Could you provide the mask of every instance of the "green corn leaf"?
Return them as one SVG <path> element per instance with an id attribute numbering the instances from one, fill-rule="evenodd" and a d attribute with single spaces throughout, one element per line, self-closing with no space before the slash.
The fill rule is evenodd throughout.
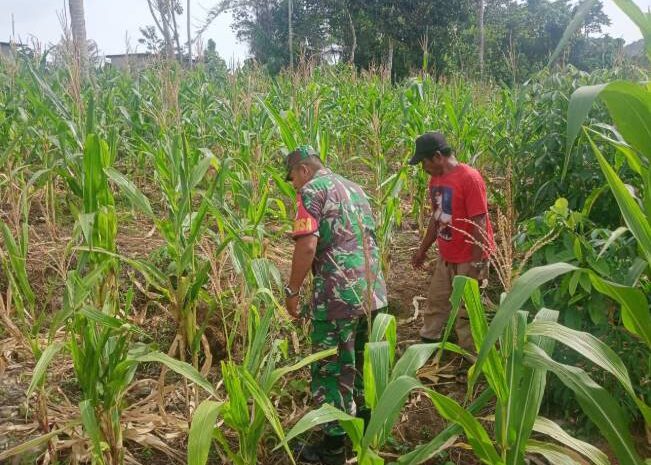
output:
<path id="1" fill-rule="evenodd" d="M 515 281 L 511 290 L 500 306 L 488 329 L 486 336 L 479 352 L 474 371 L 469 376 L 469 382 L 474 383 L 493 346 L 501 335 L 513 316 L 540 286 L 553 279 L 561 275 L 577 269 L 575 266 L 564 263 L 554 263 L 556 264 L 547 265 L 530 269 Z"/>
<path id="2" fill-rule="evenodd" d="M 6 249 L 9 256 L 9 264 L 11 269 L 11 273 L 18 288 L 17 290 L 24 299 L 32 306 L 35 304 L 35 297 L 28 278 L 25 263 L 26 253 L 22 253 L 19 246 L 10 230 L 4 222 L 0 221 L 0 228 L 4 242 L 2 247 Z M 23 244 L 24 248 L 28 244 Z"/>
<path id="3" fill-rule="evenodd" d="M 617 174 L 607 161 L 591 138 L 588 136 L 591 145 L 594 153 L 619 206 L 623 217 L 629 229 L 637 240 L 646 258 L 647 262 L 651 265 L 651 225 L 639 206 Z M 651 125 L 651 119 L 649 119 L 647 124 Z"/>
<path id="4" fill-rule="evenodd" d="M 26 398 L 29 398 L 34 390 L 42 381 L 49 365 L 58 352 L 64 347 L 64 344 L 60 342 L 56 342 L 47 346 L 39 358 L 32 375 L 32 379 L 26 393 Z"/>
<path id="5" fill-rule="evenodd" d="M 429 359 L 440 344 L 416 344 L 408 347 L 402 356 L 396 363 L 394 368 L 391 373 L 391 382 L 401 376 L 408 376 L 415 377 L 417 372 Z"/>
<path id="6" fill-rule="evenodd" d="M 459 424 L 463 429 L 467 439 L 478 458 L 485 463 L 492 465 L 502 465 L 504 464 L 494 447 L 493 443 L 485 429 L 473 415 L 452 399 L 430 389 L 424 389 L 424 391 L 432 401 L 440 415 L 447 420 Z"/>
<path id="7" fill-rule="evenodd" d="M 619 227 L 610 234 L 607 240 L 602 247 L 597 257 L 597 259 L 601 258 L 614 242 L 616 242 L 624 233 L 628 232 L 628 228 L 622 226 Z"/>
<path id="8" fill-rule="evenodd" d="M 407 376 L 401 376 L 388 384 L 373 411 L 362 441 L 362 449 L 366 449 L 372 444 L 379 446 L 383 445 L 396 420 L 400 414 L 405 401 L 412 390 L 422 388 L 422 384 L 417 379 Z"/>
<path id="9" fill-rule="evenodd" d="M 462 433 L 462 427 L 456 423 L 452 423 L 427 443 L 418 446 L 412 451 L 398 458 L 396 463 L 400 465 L 417 465 L 429 460 L 441 450 L 453 438 Z M 495 397 L 491 389 L 487 388 L 468 406 L 467 410 L 470 414 L 475 415 L 481 411 L 490 400 Z"/>
<path id="10" fill-rule="evenodd" d="M 562 171 L 561 180 L 564 180 L 569 166 L 569 159 L 572 148 L 577 137 L 586 118 L 596 99 L 607 84 L 602 84 L 598 85 L 588 86 L 581 87 L 574 91 L 570 98 L 568 108 L 567 123 L 566 152 Z"/>
<path id="11" fill-rule="evenodd" d="M 307 431 L 317 426 L 335 421 L 338 421 L 351 440 L 354 448 L 359 446 L 361 442 L 363 434 L 364 423 L 361 418 L 357 418 L 341 411 L 329 404 L 324 404 L 319 409 L 310 411 L 301 418 L 287 434 L 283 443 L 276 446 L 275 450 L 285 445 L 294 438 Z"/>
<path id="12" fill-rule="evenodd" d="M 574 330 L 553 321 L 536 321 L 528 326 L 527 330 L 528 336 L 541 336 L 554 339 L 559 342 L 571 348 L 583 356 L 610 373 L 618 380 L 629 394 L 635 397 L 634 391 L 626 368 L 617 354 L 607 345 L 589 333 Z"/>
<path id="13" fill-rule="evenodd" d="M 151 218 L 154 218 L 154 214 L 148 199 L 127 177 L 111 167 L 103 169 L 109 179 L 114 182 L 127 197 L 134 207 Z"/>
<path id="14" fill-rule="evenodd" d="M 455 276 L 453 283 L 453 291 L 450 300 L 454 311 L 458 311 L 461 301 L 461 296 L 463 296 L 467 313 L 470 320 L 471 332 L 475 346 L 479 349 L 484 341 L 488 327 L 484 308 L 482 304 L 477 281 L 471 278 L 464 276 Z M 498 398 L 503 403 L 507 401 L 508 395 L 506 385 L 506 380 L 503 363 L 499 357 L 496 349 L 492 347 L 487 357 L 487 361 L 486 365 L 483 369 L 487 380 Z M 469 381 L 468 386 L 469 392 L 472 388 L 473 384 Z"/>
<path id="15" fill-rule="evenodd" d="M 581 465 L 585 462 L 577 456 L 573 451 L 553 443 L 547 443 L 531 439 L 527 442 L 526 449 L 527 453 L 542 455 L 550 463 L 556 465 Z"/>
<path id="16" fill-rule="evenodd" d="M 369 342 L 378 342 L 383 340 L 387 341 L 389 345 L 390 359 L 391 364 L 393 364 L 395 353 L 395 349 L 397 342 L 397 325 L 395 317 L 387 313 L 378 313 L 374 318 L 369 338 Z"/>
<path id="17" fill-rule="evenodd" d="M 203 388 L 206 392 L 217 398 L 217 394 L 214 388 L 209 381 L 204 378 L 196 369 L 187 363 L 175 359 L 161 352 L 154 351 L 146 354 L 135 357 L 135 361 L 140 362 L 155 362 L 162 363 L 170 369 L 183 376 L 192 382 Z"/>
<path id="18" fill-rule="evenodd" d="M 540 348 L 532 344 L 527 344 L 525 348 L 525 364 L 533 368 L 541 368 L 546 369 L 553 373 L 569 388 L 574 392 L 582 409 L 598 428 L 607 440 L 618 459 L 621 465 L 641 465 L 642 461 L 635 449 L 622 409 L 614 398 L 604 389 L 593 381 L 582 369 L 562 364 L 555 361 Z"/>
<path id="19" fill-rule="evenodd" d="M 595 465 L 610 465 L 608 458 L 601 450 L 590 444 L 573 437 L 566 432 L 556 423 L 544 417 L 538 417 L 535 422 L 533 428 L 534 431 L 547 435 L 565 446 L 572 449 L 586 457 Z"/>
<path id="20" fill-rule="evenodd" d="M 513 446 L 507 452 L 507 464 L 516 464 L 524 460 L 525 447 L 530 436 L 540 409 L 546 385 L 547 370 L 540 368 L 531 368 L 523 365 L 525 331 L 527 316 L 525 312 L 518 312 L 519 322 L 517 333 L 517 345 L 514 349 L 507 367 L 507 374 L 509 382 L 508 388 L 510 393 L 507 412 L 504 416 L 508 434 L 514 436 Z M 543 337 L 532 336 L 528 339 L 550 355 L 554 348 L 554 341 Z M 534 322 L 547 321 L 557 321 L 559 312 L 542 308 L 536 315 Z"/>
<path id="21" fill-rule="evenodd" d="M 85 430 L 91 442 L 96 457 L 102 457 L 102 438 L 100 428 L 96 416 L 95 409 L 90 400 L 82 400 L 79 404 L 82 422 Z"/>
<path id="22" fill-rule="evenodd" d="M 374 408 L 382 395 L 389 381 L 391 367 L 390 364 L 390 358 L 389 345 L 387 341 L 371 342 L 365 344 L 363 373 L 365 390 L 365 397 L 366 403 L 370 408 Z"/>
<path id="23" fill-rule="evenodd" d="M 187 461 L 188 465 L 205 465 L 207 461 L 216 420 L 223 404 L 222 403 L 209 400 L 204 400 L 197 408 L 193 415 L 188 438 L 188 448 Z"/>
<path id="24" fill-rule="evenodd" d="M 259 409 L 261 409 L 268 422 L 271 426 L 283 446 L 291 461 L 295 463 L 291 452 L 285 440 L 285 433 L 277 412 L 266 393 L 262 389 L 258 383 L 247 370 L 242 368 L 238 370 L 245 386 L 247 390 L 256 403 Z"/>
<path id="25" fill-rule="evenodd" d="M 337 354 L 337 348 L 330 349 L 311 354 L 308 356 L 303 358 L 297 363 L 293 365 L 275 369 L 272 373 L 269 383 L 265 390 L 267 391 L 273 387 L 279 379 L 292 372 L 296 371 L 317 361 Z"/>

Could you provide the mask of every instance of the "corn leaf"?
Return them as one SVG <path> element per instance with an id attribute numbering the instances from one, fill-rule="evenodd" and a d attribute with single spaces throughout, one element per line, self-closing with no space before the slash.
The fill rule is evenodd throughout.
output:
<path id="1" fill-rule="evenodd" d="M 275 448 L 274 451 L 285 445 L 294 438 L 307 431 L 317 426 L 335 421 L 339 421 L 341 427 L 345 430 L 352 442 L 354 447 L 359 445 L 362 439 L 364 424 L 363 419 L 355 417 L 343 412 L 329 404 L 324 404 L 319 409 L 310 411 L 301 418 L 287 434 L 284 441 Z"/>
<path id="2" fill-rule="evenodd" d="M 113 168 L 110 167 L 103 169 L 109 179 L 114 182 L 127 197 L 134 207 L 151 218 L 154 218 L 154 214 L 148 199 L 128 178 Z"/>
<path id="3" fill-rule="evenodd" d="M 556 423 L 544 417 L 538 417 L 534 423 L 533 430 L 546 435 L 550 437 L 569 448 L 570 448 L 586 457 L 595 465 L 610 465 L 607 455 L 593 445 L 577 439 L 573 437 L 566 432 Z"/>
<path id="4" fill-rule="evenodd" d="M 429 460 L 441 450 L 442 450 L 449 441 L 461 433 L 463 429 L 459 424 L 452 423 L 427 443 L 418 446 L 410 452 L 398 458 L 396 463 L 400 465 L 417 465 Z M 484 407 L 494 396 L 491 389 L 487 388 L 468 406 L 467 410 L 470 414 L 475 415 L 479 413 Z"/>
<path id="5" fill-rule="evenodd" d="M 474 371 L 469 375 L 469 382 L 474 383 L 488 357 L 493 346 L 501 335 L 513 316 L 540 286 L 553 279 L 561 275 L 577 269 L 575 266 L 564 263 L 556 263 L 548 265 L 542 266 L 530 269 L 526 272 L 514 282 L 511 292 L 505 297 L 489 327 L 486 336 L 480 349 Z"/>
<path id="6" fill-rule="evenodd" d="M 452 295 L 450 299 L 453 309 L 457 310 L 461 303 L 461 296 L 463 298 L 468 316 L 470 320 L 471 331 L 474 343 L 477 349 L 481 347 L 486 335 L 488 326 L 483 305 L 481 301 L 478 284 L 476 280 L 465 276 L 455 276 L 453 283 L 453 288 Z M 496 350 L 493 346 L 488 353 L 486 366 L 483 369 L 487 380 L 500 402 L 506 402 L 508 397 L 506 382 L 506 377 L 502 361 L 499 357 Z M 469 382 L 468 390 L 472 389 L 473 383 Z"/>
<path id="7" fill-rule="evenodd" d="M 475 417 L 454 400 L 430 389 L 424 389 L 424 391 L 432 401 L 438 412 L 442 417 L 449 421 L 459 424 L 463 429 L 467 439 L 477 457 L 482 461 L 491 465 L 500 465 L 504 463 L 498 454 L 486 430 Z"/>
<path id="8" fill-rule="evenodd" d="M 85 430 L 91 442 L 96 457 L 101 457 L 102 453 L 102 438 L 100 428 L 96 416 L 95 409 L 91 401 L 92 400 L 82 400 L 79 404 L 82 422 Z"/>
<path id="9" fill-rule="evenodd" d="M 207 461 L 214 429 L 217 417 L 223 404 L 216 401 L 204 400 L 197 408 L 193 415 L 188 438 L 188 465 L 205 465 Z"/>
<path id="10" fill-rule="evenodd" d="M 607 391 L 597 384 L 580 368 L 562 364 L 555 361 L 539 347 L 529 343 L 525 348 L 525 363 L 529 366 L 535 368 L 544 368 L 555 374 L 564 384 L 574 392 L 582 409 L 598 428 L 611 446 L 621 465 L 641 465 L 642 461 L 635 449 L 622 409 L 617 402 Z"/>
<path id="11" fill-rule="evenodd" d="M 572 451 L 556 444 L 543 442 L 531 439 L 527 442 L 526 451 L 529 453 L 542 455 L 550 463 L 557 465 L 583 465 L 585 462 L 581 459 Z"/>
<path id="12" fill-rule="evenodd" d="M 60 342 L 56 342 L 47 346 L 39 358 L 32 375 L 32 379 L 26 393 L 26 398 L 29 398 L 36 387 L 40 384 L 44 377 L 47 369 L 49 365 L 58 352 L 64 347 L 64 344 Z"/>
<path id="13" fill-rule="evenodd" d="M 599 149 L 588 135 L 588 138 L 604 175 L 619 206 L 623 217 L 629 229 L 637 240 L 642 250 L 647 261 L 651 265 L 651 226 L 640 207 L 612 167 L 609 164 Z M 651 118 L 647 123 L 651 126 Z M 650 145 L 651 143 L 651 129 L 650 131 Z M 651 116 L 651 110 L 648 115 Z"/>
<path id="14" fill-rule="evenodd" d="M 217 397 L 217 394 L 214 388 L 209 381 L 204 378 L 196 369 L 187 363 L 175 359 L 163 353 L 157 351 L 153 351 L 146 354 L 137 356 L 134 360 L 138 362 L 157 362 L 162 363 L 170 369 L 183 376 L 201 387 L 212 396 Z"/>
<path id="15" fill-rule="evenodd" d="M 391 373 L 391 382 L 401 376 L 408 376 L 415 377 L 417 372 L 429 359 L 440 344 L 416 344 L 408 347 L 402 356 L 396 363 Z"/>
<path id="16" fill-rule="evenodd" d="M 362 449 L 366 449 L 372 444 L 380 446 L 385 442 L 388 434 L 391 430 L 403 407 L 405 400 L 412 390 L 422 388 L 422 384 L 417 379 L 407 376 L 401 376 L 388 384 L 373 411 L 362 441 Z"/>

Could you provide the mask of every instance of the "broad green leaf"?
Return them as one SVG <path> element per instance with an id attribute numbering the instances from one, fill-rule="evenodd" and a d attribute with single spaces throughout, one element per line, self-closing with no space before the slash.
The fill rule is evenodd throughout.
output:
<path id="1" fill-rule="evenodd" d="M 515 281 L 510 292 L 506 295 L 488 329 L 486 336 L 479 352 L 477 361 L 475 365 L 475 369 L 469 377 L 469 382 L 475 382 L 493 346 L 504 331 L 506 326 L 514 315 L 539 287 L 551 280 L 561 275 L 577 269 L 575 266 L 564 263 L 554 263 L 554 264 L 542 266 L 530 269 Z"/>
<path id="2" fill-rule="evenodd" d="M 623 217 L 629 229 L 637 240 L 649 264 L 651 265 L 651 226 L 640 207 L 612 167 L 608 163 L 603 155 L 592 139 L 588 136 L 591 145 L 594 153 L 619 206 Z M 651 124 L 651 118 L 648 123 Z"/>
<path id="3" fill-rule="evenodd" d="M 635 399 L 635 394 L 626 368 L 617 354 L 607 345 L 589 333 L 574 330 L 553 321 L 535 321 L 527 327 L 527 332 L 529 336 L 541 336 L 554 339 L 559 342 L 571 348 L 583 356 L 610 373 L 618 380 L 629 394 Z"/>
<path id="4" fill-rule="evenodd" d="M 518 312 L 519 321 L 517 339 L 517 344 L 507 365 L 508 388 L 510 393 L 508 405 L 508 412 L 504 415 L 508 434 L 514 436 L 512 446 L 507 453 L 507 464 L 516 464 L 524 460 L 525 447 L 531 433 L 540 409 L 546 385 L 547 370 L 540 368 L 532 368 L 524 366 L 523 361 L 527 315 L 523 312 Z M 549 354 L 553 353 L 554 344 L 553 340 L 533 336 L 529 338 L 531 342 Z M 557 321 L 559 312 L 543 308 L 536 315 L 534 322 L 547 321 Z"/>
<path id="5" fill-rule="evenodd" d="M 570 98 L 567 116 L 567 127 L 566 150 L 564 163 L 561 177 L 561 181 L 565 178 L 569 164 L 569 158 L 574 142 L 578 136 L 582 126 L 595 100 L 608 84 L 594 85 L 581 87 L 574 91 Z"/>
<path id="6" fill-rule="evenodd" d="M 542 455 L 550 463 L 556 465 L 582 465 L 583 460 L 575 460 L 578 458 L 573 451 L 553 443 L 547 443 L 531 439 L 527 442 L 526 451 L 529 453 Z"/>
<path id="7" fill-rule="evenodd" d="M 366 449 L 372 444 L 379 446 L 383 445 L 386 440 L 386 437 L 391 430 L 403 407 L 405 400 L 412 390 L 422 388 L 422 384 L 417 379 L 407 376 L 402 376 L 389 383 L 374 409 L 363 438 L 362 444 L 362 448 Z"/>
<path id="8" fill-rule="evenodd" d="M 397 325 L 395 317 L 387 313 L 378 313 L 374 318 L 369 338 L 369 342 L 378 342 L 384 339 L 388 342 L 389 346 L 391 364 L 393 364 L 395 353 L 395 348 L 397 344 Z"/>
<path id="9" fill-rule="evenodd" d="M 445 419 L 459 424 L 464 430 L 466 437 L 472 448 L 476 456 L 485 463 L 492 465 L 500 465 L 504 464 L 494 447 L 493 443 L 485 429 L 475 417 L 454 400 L 430 389 L 424 389 L 424 391 L 432 401 L 438 412 Z"/>
<path id="10" fill-rule="evenodd" d="M 589 276 L 593 287 L 599 292 L 611 298 L 621 304 L 622 318 L 625 328 L 638 336 L 651 348 L 651 314 L 649 308 L 647 296 L 639 289 L 614 283 L 603 279 L 593 272 L 589 272 Z"/>
<path id="11" fill-rule="evenodd" d="M 365 398 L 367 406 L 372 409 L 376 406 L 384 391 L 389 382 L 391 369 L 390 360 L 389 344 L 386 340 L 379 342 L 372 342 L 366 343 L 364 351 L 364 361 L 363 372 L 365 391 Z"/>
<path id="12" fill-rule="evenodd" d="M 562 364 L 555 361 L 541 349 L 531 343 L 525 347 L 525 365 L 535 368 L 544 368 L 555 374 L 564 384 L 574 392 L 582 409 L 598 428 L 607 440 L 618 459 L 621 465 L 641 465 L 641 459 L 635 449 L 622 409 L 615 399 L 604 389 L 598 385 L 580 368 Z"/>
<path id="13" fill-rule="evenodd" d="M 409 346 L 401 357 L 396 363 L 391 373 L 391 380 L 394 380 L 401 376 L 406 376 L 415 377 L 418 370 L 427 362 L 439 345 L 440 344 L 416 344 Z"/>
<path id="14" fill-rule="evenodd" d="M 287 374 L 296 371 L 317 361 L 337 354 L 337 348 L 330 349 L 311 354 L 308 356 L 303 358 L 295 364 L 290 366 L 275 369 L 271 375 L 269 384 L 267 388 L 269 389 L 275 385 L 278 380 Z"/>
<path id="15" fill-rule="evenodd" d="M 460 305 L 460 299 L 462 294 L 467 313 L 470 320 L 470 326 L 473 339 L 476 349 L 480 348 L 485 338 L 488 326 L 483 305 L 481 301 L 478 284 L 476 280 L 465 276 L 455 276 L 453 283 L 453 290 L 451 298 L 451 302 L 453 309 L 458 309 Z M 508 396 L 506 384 L 506 377 L 503 364 L 495 348 L 492 347 L 487 357 L 487 363 L 483 368 L 486 378 L 501 403 L 506 402 Z M 469 381 L 467 389 L 471 390 L 474 383 Z"/>
<path id="16" fill-rule="evenodd" d="M 10 230 L 4 222 L 0 220 L 0 228 L 2 232 L 3 246 L 8 252 L 11 271 L 18 287 L 17 291 L 21 292 L 21 297 L 25 297 L 32 306 L 35 302 L 35 296 L 32 289 L 27 275 L 25 259 L 25 254 L 21 252 L 20 248 Z M 22 246 L 26 247 L 26 243 Z"/>
<path id="17" fill-rule="evenodd" d="M 258 408 L 261 409 L 276 435 L 279 439 L 293 464 L 294 460 L 292 454 L 285 440 L 285 433 L 277 412 L 267 394 L 262 389 L 258 383 L 247 370 L 241 367 L 238 371 L 248 392 L 255 402 Z"/>
<path id="18" fill-rule="evenodd" d="M 339 421 L 342 427 L 349 436 L 354 446 L 358 446 L 362 439 L 364 424 L 362 418 L 357 418 L 339 410 L 330 404 L 324 404 L 319 409 L 310 411 L 301 418 L 287 434 L 282 444 L 276 446 L 275 450 L 286 444 L 294 438 L 307 431 L 317 426 L 335 421 Z"/>
<path id="19" fill-rule="evenodd" d="M 82 400 L 79 404 L 82 422 L 85 430 L 90 440 L 93 447 L 94 453 L 97 457 L 102 457 L 102 437 L 99 425 L 97 419 L 95 409 L 90 400 Z"/>
<path id="20" fill-rule="evenodd" d="M 428 460 L 438 453 L 450 439 L 455 437 L 462 432 L 462 427 L 456 423 L 452 423 L 427 443 L 419 446 L 412 451 L 398 458 L 397 463 L 401 465 L 417 465 Z M 494 395 L 490 388 L 486 388 L 468 407 L 467 410 L 470 414 L 475 415 L 479 413 L 492 398 L 493 400 Z"/>
<path id="21" fill-rule="evenodd" d="M 183 376 L 192 382 L 203 388 L 207 392 L 217 398 L 217 394 L 214 388 L 209 381 L 204 378 L 196 369 L 187 363 L 173 358 L 161 352 L 154 351 L 146 354 L 137 356 L 134 360 L 138 362 L 157 362 L 162 363 L 170 369 Z"/>
<path id="22" fill-rule="evenodd" d="M 544 417 L 538 417 L 535 422 L 533 427 L 534 431 L 547 435 L 560 443 L 572 449 L 586 457 L 596 465 L 610 465 L 608 458 L 601 450 L 590 444 L 573 437 L 566 432 L 556 423 Z"/>
<path id="23" fill-rule="evenodd" d="M 193 415 L 188 438 L 188 444 L 187 461 L 188 465 L 204 465 L 206 464 L 211 444 L 213 431 L 215 427 L 216 420 L 221 408 L 222 403 L 208 400 L 204 400 L 197 408 Z"/>
<path id="24" fill-rule="evenodd" d="M 135 208 L 136 207 L 141 212 L 147 215 L 148 217 L 153 218 L 154 214 L 148 199 L 128 178 L 116 170 L 110 167 L 104 169 L 105 172 L 109 179 L 116 183 L 123 193 L 125 194 Z"/>
<path id="25" fill-rule="evenodd" d="M 48 345 L 39 358 L 32 375 L 32 379 L 26 393 L 26 398 L 29 398 L 34 390 L 41 382 L 45 375 L 48 366 L 56 355 L 65 345 L 61 342 L 55 342 L 55 343 Z"/>
<path id="26" fill-rule="evenodd" d="M 610 83 L 601 91 L 600 98 L 606 105 L 617 129 L 627 143 L 640 153 L 651 159 L 651 93 L 638 83 L 623 81 L 615 81 Z"/>

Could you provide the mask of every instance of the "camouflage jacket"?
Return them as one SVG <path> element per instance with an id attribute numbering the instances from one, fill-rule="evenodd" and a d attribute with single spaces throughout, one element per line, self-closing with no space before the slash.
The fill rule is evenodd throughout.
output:
<path id="1" fill-rule="evenodd" d="M 297 200 L 298 205 L 293 234 L 295 238 L 308 234 L 318 235 L 316 255 L 312 267 L 313 276 L 312 317 L 316 320 L 327 320 L 351 318 L 365 314 L 369 310 L 374 311 L 387 305 L 386 288 L 380 265 L 380 256 L 375 234 L 375 224 L 367 197 L 359 186 L 327 169 L 321 169 L 298 191 Z"/>

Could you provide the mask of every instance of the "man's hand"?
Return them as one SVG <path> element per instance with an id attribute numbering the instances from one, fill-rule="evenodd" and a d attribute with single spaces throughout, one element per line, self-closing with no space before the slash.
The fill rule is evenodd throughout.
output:
<path id="1" fill-rule="evenodd" d="M 299 296 L 297 295 L 293 297 L 288 297 L 286 298 L 286 302 L 285 304 L 288 312 L 294 319 L 299 318 L 299 312 L 298 308 L 299 304 Z"/>
<path id="2" fill-rule="evenodd" d="M 427 257 L 427 253 L 423 251 L 419 248 L 414 254 L 411 261 L 413 267 L 419 269 L 421 268 L 423 264 Z"/>

